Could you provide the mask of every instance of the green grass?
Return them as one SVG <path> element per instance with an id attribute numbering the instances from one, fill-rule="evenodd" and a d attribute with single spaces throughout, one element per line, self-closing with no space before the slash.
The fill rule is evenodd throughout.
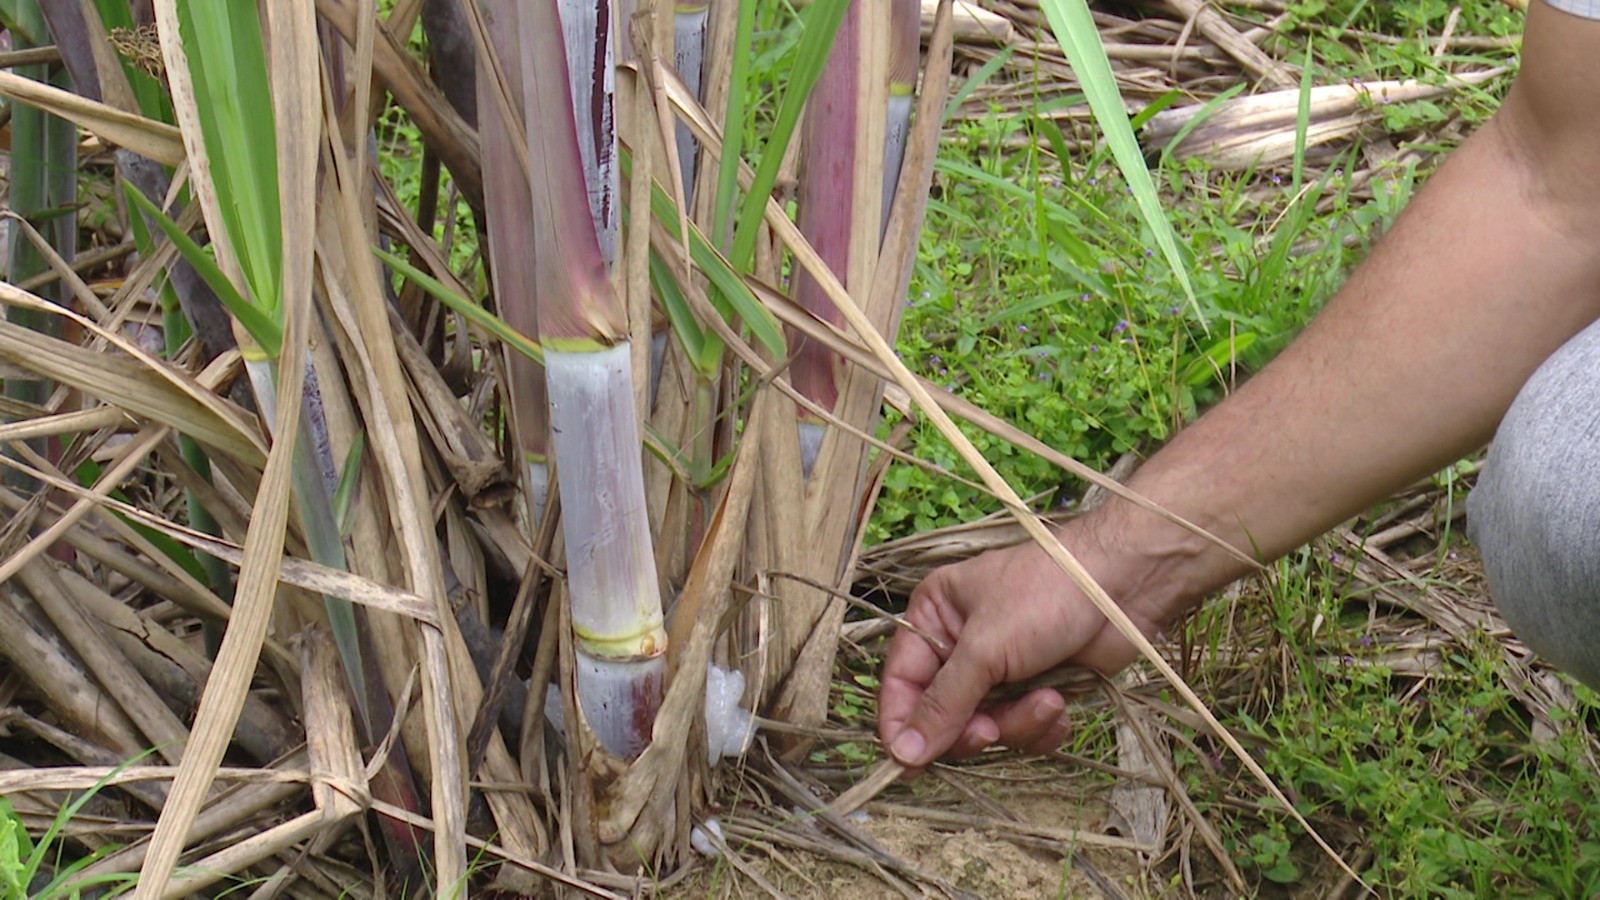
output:
<path id="1" fill-rule="evenodd" d="M 1232 687 L 1254 683 L 1228 718 L 1240 730 L 1263 740 L 1263 764 L 1308 817 L 1346 837 L 1356 836 L 1371 855 L 1365 875 L 1393 896 L 1461 897 L 1550 895 L 1593 896 L 1600 887 L 1600 839 L 1590 812 L 1599 783 L 1587 730 L 1600 711 L 1595 693 L 1578 687 L 1573 709 L 1553 712 L 1557 733 L 1536 739 L 1525 705 L 1506 685 L 1504 652 L 1489 635 L 1463 644 L 1438 641 L 1441 658 L 1424 679 L 1386 666 L 1386 644 L 1401 633 L 1390 618 L 1371 622 L 1367 600 L 1348 591 L 1346 564 L 1329 552 L 1307 551 L 1278 564 L 1266 596 L 1251 597 L 1265 622 L 1258 671 L 1245 675 L 1233 670 Z M 1175 752 L 1192 796 L 1225 827 L 1230 852 L 1256 877 L 1307 890 L 1317 883 L 1310 870 L 1326 863 L 1274 814 L 1248 814 L 1220 804 L 1224 796 L 1254 793 L 1247 781 L 1232 778 L 1227 760 Z M 1203 637 L 1240 609 L 1215 609 L 1191 622 L 1190 634 Z"/>
<path id="2" fill-rule="evenodd" d="M 1199 310 L 1192 310 L 1107 151 L 1072 155 L 1047 112 L 1080 98 L 1040 97 L 1037 114 L 951 122 L 941 157 L 899 347 L 908 365 L 1078 459 L 1103 470 L 1125 451 L 1150 451 L 1284 345 L 1307 323 L 1401 209 L 1427 171 L 1392 163 L 1377 177 L 1358 183 L 1352 174 L 1366 163 L 1355 153 L 1304 176 L 1305 194 L 1295 194 L 1295 167 L 1240 173 L 1213 172 L 1201 162 L 1162 159 L 1155 174 L 1188 267 Z M 1401 35 L 1440 34 L 1451 7 L 1441 0 L 1391 4 L 1312 1 L 1291 5 L 1292 28 L 1274 48 L 1281 56 L 1302 59 L 1310 36 L 1315 84 L 1408 77 L 1436 80 L 1465 64 L 1511 65 L 1514 50 L 1495 48 L 1448 53 L 1440 60 L 1420 38 L 1393 44 L 1334 40 L 1354 29 Z M 905 465 L 892 466 L 868 536 L 877 541 L 973 519 L 999 506 L 980 492 Z M 1385 128 L 1425 150 L 1443 149 L 1492 113 L 1498 99 L 1493 88 L 1384 108 Z M 974 429 L 967 429 L 980 449 L 1023 494 L 1069 505 L 1084 489 L 1053 466 Z M 1521 20 L 1500 3 L 1466 6 L 1454 33 L 1489 37 L 1517 33 Z M 963 474 L 970 474 L 931 426 L 917 425 L 907 450 Z"/>

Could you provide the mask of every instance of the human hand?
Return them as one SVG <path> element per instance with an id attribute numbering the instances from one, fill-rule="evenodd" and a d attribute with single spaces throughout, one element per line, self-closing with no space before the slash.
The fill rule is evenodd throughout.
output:
<path id="1" fill-rule="evenodd" d="M 1036 544 L 1029 543 L 994 551 L 934 571 L 913 592 L 905 619 L 941 646 L 906 628 L 897 632 L 890 645 L 879 694 L 879 734 L 894 759 L 916 771 L 942 755 L 969 756 L 996 742 L 1030 752 L 1045 752 L 1059 746 L 1071 728 L 1062 695 L 1044 687 L 1003 703 L 984 704 L 985 694 L 998 685 L 1022 680 L 1069 662 L 1109 673 L 1124 667 L 1138 652 Z M 1068 528 L 1061 539 L 1095 575 L 1096 544 L 1082 531 Z M 1126 610 L 1145 634 L 1153 634 L 1159 624 Z"/>

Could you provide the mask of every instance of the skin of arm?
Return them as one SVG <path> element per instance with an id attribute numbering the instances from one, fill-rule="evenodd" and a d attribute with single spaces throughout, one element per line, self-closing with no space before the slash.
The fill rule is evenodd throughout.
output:
<path id="1" fill-rule="evenodd" d="M 1277 558 L 1411 482 L 1482 446 L 1532 372 L 1565 341 L 1600 316 L 1600 24 L 1534 2 L 1528 13 L 1522 70 L 1501 109 L 1442 166 L 1326 308 L 1277 359 L 1150 459 L 1128 483 L 1134 490 L 1263 560 Z M 913 593 L 906 619 L 943 643 L 943 649 L 902 628 L 890 645 L 880 693 L 879 734 L 897 760 L 914 771 L 942 755 L 967 755 L 996 742 L 1036 752 L 1059 745 L 1069 729 L 1063 697 L 1047 688 L 1000 705 L 979 706 L 986 691 L 1069 662 L 1114 672 L 1135 658 L 1135 651 L 1038 547 L 1029 543 L 935 570 Z M 1057 536 L 1148 636 L 1219 588 L 1247 573 L 1244 565 L 1210 544 L 1128 503 L 1117 499 L 1061 528 Z"/>

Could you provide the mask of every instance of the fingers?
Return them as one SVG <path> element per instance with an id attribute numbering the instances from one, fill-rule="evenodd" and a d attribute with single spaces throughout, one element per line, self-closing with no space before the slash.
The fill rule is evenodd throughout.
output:
<path id="1" fill-rule="evenodd" d="M 1061 745 L 1071 731 L 1071 719 L 1062 696 L 1053 689 L 1038 689 L 1001 707 L 988 711 L 995 723 L 998 743 L 1026 752 L 1040 754 L 1050 752 Z"/>
<path id="2" fill-rule="evenodd" d="M 958 644 L 949 659 L 939 668 L 904 721 L 905 725 L 890 737 L 889 752 L 899 762 L 909 768 L 920 768 L 951 749 L 966 732 L 983 696 L 996 682 L 990 657 L 975 646 L 976 642 L 969 640 Z M 986 736 L 980 732 L 974 738 Z"/>
<path id="3" fill-rule="evenodd" d="M 879 695 L 878 728 L 880 738 L 887 746 L 901 731 L 943 663 L 935 649 L 922 637 L 902 628 L 892 637 L 881 679 Z M 914 604 L 906 616 L 915 620 L 937 619 L 931 615 L 919 615 Z M 915 621 L 918 627 L 926 629 L 927 621 Z M 941 641 L 947 636 L 939 634 Z"/>

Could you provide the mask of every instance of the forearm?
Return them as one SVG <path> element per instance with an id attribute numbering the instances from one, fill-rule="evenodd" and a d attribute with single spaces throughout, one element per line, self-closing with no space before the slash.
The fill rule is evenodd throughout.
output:
<path id="1" fill-rule="evenodd" d="M 1313 324 L 1278 359 L 1151 459 L 1130 483 L 1136 490 L 1260 559 L 1276 558 L 1414 480 L 1482 446 L 1532 371 L 1568 338 L 1600 315 L 1600 199 L 1582 182 L 1563 194 L 1547 164 L 1535 162 L 1514 135 L 1521 112 L 1510 102 L 1507 109 L 1467 142 L 1437 174 Z M 1099 513 L 1100 541 L 1143 561 L 1138 572 L 1122 573 L 1124 595 L 1154 618 L 1168 616 L 1247 571 L 1236 559 L 1126 503 L 1114 503 Z"/>

